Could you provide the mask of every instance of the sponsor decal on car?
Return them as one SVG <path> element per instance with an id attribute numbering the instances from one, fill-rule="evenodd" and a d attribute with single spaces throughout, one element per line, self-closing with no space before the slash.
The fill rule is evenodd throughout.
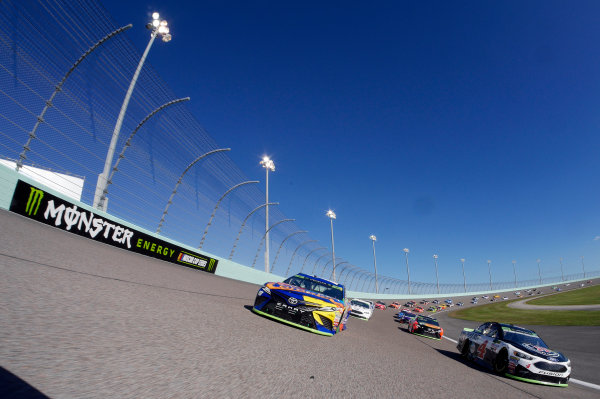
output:
<path id="1" fill-rule="evenodd" d="M 527 343 L 526 342 L 523 346 L 528 349 L 534 352 L 539 353 L 545 356 L 552 357 L 557 357 L 561 356 L 558 353 L 551 350 L 547 348 L 542 347 Z"/>
<path id="2" fill-rule="evenodd" d="M 544 370 L 538 370 L 537 373 L 539 374 L 551 376 L 556 377 L 561 377 L 562 375 L 562 373 L 546 371 Z"/>

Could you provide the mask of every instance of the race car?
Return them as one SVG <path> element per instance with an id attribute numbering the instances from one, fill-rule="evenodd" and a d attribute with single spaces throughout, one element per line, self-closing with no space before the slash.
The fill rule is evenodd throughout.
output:
<path id="1" fill-rule="evenodd" d="M 332 336 L 337 332 L 345 329 L 350 312 L 350 307 L 345 297 L 345 286 L 334 282 L 305 274 L 300 273 L 286 279 L 282 282 L 268 282 L 259 289 L 252 310 L 256 313 L 321 335 Z"/>
<path id="2" fill-rule="evenodd" d="M 388 306 L 395 309 L 398 309 L 402 307 L 400 303 L 398 302 L 393 302 Z"/>
<path id="3" fill-rule="evenodd" d="M 350 308 L 351 306 L 350 315 L 367 320 L 372 316 L 373 310 L 368 302 L 358 299 L 352 299 L 350 302 Z"/>
<path id="4" fill-rule="evenodd" d="M 418 306 L 414 308 L 414 312 L 421 313 L 425 312 L 424 311 L 423 307 L 419 306 Z"/>
<path id="5" fill-rule="evenodd" d="M 375 304 L 375 308 L 378 309 L 384 310 L 386 309 L 386 305 L 385 303 L 381 301 L 377 301 Z"/>
<path id="6" fill-rule="evenodd" d="M 408 323 L 408 330 L 410 333 L 422 336 L 429 338 L 440 340 L 443 335 L 443 329 L 439 325 L 438 321 L 434 318 L 427 316 L 419 315 L 413 320 Z"/>
<path id="7" fill-rule="evenodd" d="M 433 306 L 431 306 L 426 310 L 429 312 L 436 312 L 437 310 L 437 308 Z"/>
<path id="8" fill-rule="evenodd" d="M 560 353 L 550 350 L 543 340 L 533 331 L 517 326 L 495 322 L 487 322 L 474 329 L 464 328 L 459 338 L 457 348 L 464 358 L 475 361 L 493 369 L 497 374 L 523 381 L 540 384 L 566 387 L 571 373 L 571 361 Z"/>
<path id="9" fill-rule="evenodd" d="M 400 319 L 399 322 L 404 324 L 405 323 L 409 323 L 411 320 L 416 318 L 418 316 L 414 313 L 408 312 L 403 312 L 403 314 Z"/>

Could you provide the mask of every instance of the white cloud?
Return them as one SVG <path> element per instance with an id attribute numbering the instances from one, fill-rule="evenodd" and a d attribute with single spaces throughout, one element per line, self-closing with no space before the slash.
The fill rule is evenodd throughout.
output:
<path id="1" fill-rule="evenodd" d="M 596 241 L 600 241 L 600 236 L 596 236 L 596 238 L 595 236 L 593 240 Z"/>

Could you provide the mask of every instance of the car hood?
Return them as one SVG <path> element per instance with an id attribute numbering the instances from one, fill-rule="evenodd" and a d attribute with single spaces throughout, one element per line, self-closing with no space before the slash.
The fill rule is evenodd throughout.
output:
<path id="1" fill-rule="evenodd" d="M 420 322 L 418 324 L 422 326 L 423 326 L 433 329 L 442 329 L 440 328 L 442 327 L 438 326 L 432 324 Z"/>
<path id="2" fill-rule="evenodd" d="M 289 298 L 293 298 L 299 301 L 302 301 L 308 304 L 312 304 L 316 306 L 330 306 L 342 308 L 345 308 L 344 302 L 338 299 L 319 293 L 288 284 L 277 282 L 272 282 L 264 285 L 269 288 L 273 295 L 274 292 L 283 297 Z"/>
<path id="3" fill-rule="evenodd" d="M 565 362 L 569 359 L 559 352 L 553 351 L 550 349 L 533 345 L 534 344 L 521 344 L 508 341 L 511 343 L 511 344 L 520 350 L 529 354 L 546 359 L 546 360 L 554 362 Z"/>

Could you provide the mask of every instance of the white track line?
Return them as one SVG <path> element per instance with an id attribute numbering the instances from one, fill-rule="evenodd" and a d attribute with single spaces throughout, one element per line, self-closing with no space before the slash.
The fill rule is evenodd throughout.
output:
<path id="1" fill-rule="evenodd" d="M 568 381 L 581 385 L 586 386 L 586 387 L 598 390 L 600 390 L 600 385 L 590 383 L 572 378 Z"/>
<path id="2" fill-rule="evenodd" d="M 582 385 L 586 387 L 598 390 L 600 390 L 600 385 L 590 383 L 576 379 L 572 378 L 570 378 L 569 382 L 572 382 L 576 384 Z M 459 342 L 455 340 L 446 336 L 442 337 L 456 344 Z"/>
<path id="3" fill-rule="evenodd" d="M 456 344 L 458 344 L 458 341 L 455 340 L 444 335 L 443 338 L 444 338 Z"/>

